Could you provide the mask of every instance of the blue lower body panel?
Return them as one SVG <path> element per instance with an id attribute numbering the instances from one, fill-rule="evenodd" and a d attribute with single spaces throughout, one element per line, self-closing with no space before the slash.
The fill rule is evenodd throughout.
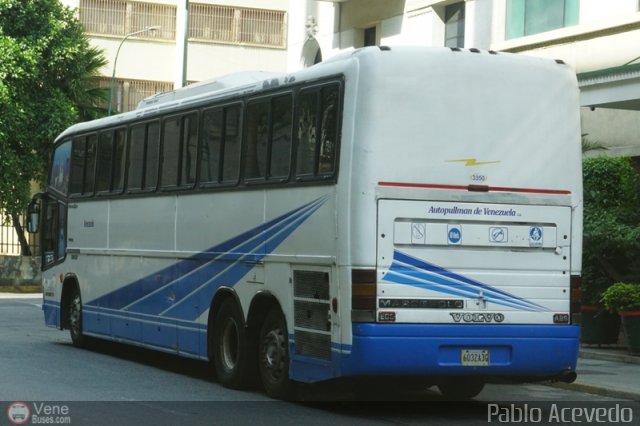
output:
<path id="1" fill-rule="evenodd" d="M 60 324 L 60 304 L 56 302 L 45 300 L 43 302 L 42 309 L 44 313 L 45 323 L 47 326 L 59 328 Z"/>
<path id="2" fill-rule="evenodd" d="M 567 371 L 575 371 L 579 344 L 579 326 L 527 325 L 434 325 L 412 324 L 366 324 L 353 324 L 353 340 L 351 354 L 342 360 L 342 376 L 377 375 L 471 376 L 500 377 L 554 378 Z M 483 349 L 489 351 L 489 366 L 464 366 L 461 361 L 462 349 Z"/>

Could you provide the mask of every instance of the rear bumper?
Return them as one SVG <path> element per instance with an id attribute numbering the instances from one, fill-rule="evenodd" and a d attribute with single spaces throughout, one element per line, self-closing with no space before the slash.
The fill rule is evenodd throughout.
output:
<path id="1" fill-rule="evenodd" d="M 382 324 L 365 323 L 353 325 L 353 340 L 351 354 L 342 360 L 342 372 L 343 376 L 378 375 L 472 376 L 541 379 L 558 378 L 568 371 L 575 371 L 579 345 L 580 326 L 525 325 L 434 325 L 412 324 Z M 488 349 L 490 353 L 490 366 L 461 366 L 461 349 Z"/>

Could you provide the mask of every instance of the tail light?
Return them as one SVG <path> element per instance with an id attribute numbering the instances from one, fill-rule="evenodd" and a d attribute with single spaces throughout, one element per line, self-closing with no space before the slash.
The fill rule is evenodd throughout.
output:
<path id="1" fill-rule="evenodd" d="M 375 320 L 377 288 L 376 284 L 377 278 L 375 269 L 353 269 L 351 274 L 352 290 L 352 321 L 357 322 L 371 322 Z"/>

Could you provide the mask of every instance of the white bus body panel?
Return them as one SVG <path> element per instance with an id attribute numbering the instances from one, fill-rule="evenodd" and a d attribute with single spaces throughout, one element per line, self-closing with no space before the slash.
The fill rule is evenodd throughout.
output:
<path id="1" fill-rule="evenodd" d="M 213 296 L 219 289 L 230 289 L 237 297 L 245 317 L 255 296 L 269 292 L 279 302 L 288 323 L 291 378 L 307 382 L 352 375 L 485 375 L 553 377 L 576 366 L 578 327 L 553 323 L 569 311 L 569 276 L 580 274 L 582 214 L 580 128 L 576 77 L 567 66 L 543 59 L 498 53 L 395 47 L 389 50 L 368 47 L 274 81 L 190 97 L 181 97 L 144 109 L 69 128 L 60 139 L 91 131 L 96 127 L 120 125 L 164 110 L 169 114 L 220 96 L 229 100 L 295 84 L 313 85 L 325 78 L 340 78 L 344 85 L 338 180 L 315 185 L 255 186 L 231 190 L 158 193 L 139 196 L 69 200 L 67 258 L 43 273 L 46 324 L 60 326 L 61 284 L 66 276 L 76 277 L 83 297 L 83 319 L 93 335 L 207 359 L 208 319 Z M 367 323 L 352 322 L 351 276 L 354 268 L 377 271 L 375 316 Z M 460 352 L 469 348 L 487 350 L 498 364 L 469 369 L 460 365 Z M 315 273 L 329 282 L 317 298 L 295 282 L 299 271 Z M 451 301 L 451 308 L 432 307 L 439 300 Z M 484 192 L 469 191 L 469 185 L 481 185 Z M 555 357 L 532 356 L 536 349 Z"/>
<path id="2" fill-rule="evenodd" d="M 555 313 L 569 314 L 568 287 L 569 289 L 571 212 L 570 207 L 391 200 L 380 200 L 378 214 L 378 311 L 395 312 L 395 322 L 410 323 L 448 323 L 471 322 L 517 324 L 553 324 Z M 459 301 L 453 307 L 446 304 L 437 305 L 439 300 Z M 469 313 L 482 313 L 479 317 L 459 316 Z"/>

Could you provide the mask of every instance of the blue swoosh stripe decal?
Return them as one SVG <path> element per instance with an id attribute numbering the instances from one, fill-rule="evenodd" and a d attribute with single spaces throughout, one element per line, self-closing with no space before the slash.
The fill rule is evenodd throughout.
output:
<path id="1" fill-rule="evenodd" d="M 394 254 L 394 259 L 389 270 L 385 276 L 384 281 L 408 285 L 455 296 L 470 298 L 478 298 L 482 294 L 485 300 L 504 306 L 531 311 L 549 311 L 545 307 L 517 296 L 505 291 L 454 273 L 441 267 L 429 263 L 396 250 Z"/>
<path id="2" fill-rule="evenodd" d="M 210 302 L 216 290 L 222 285 L 233 286 L 239 282 L 241 278 L 247 274 L 255 265 L 245 263 L 249 258 L 253 261 L 259 261 L 272 251 L 283 241 L 314 212 L 319 208 L 321 204 L 315 204 L 307 211 L 305 211 L 289 220 L 279 224 L 265 233 L 265 238 L 269 243 L 272 238 L 276 244 L 269 244 L 271 251 L 259 250 L 252 252 L 253 256 L 246 256 L 233 263 L 225 270 L 220 274 L 209 281 L 204 283 L 196 290 L 167 310 L 159 314 L 177 318 L 189 318 L 191 315 L 194 320 L 209 307 Z M 198 306 L 203 306 L 205 307 L 197 310 L 194 317 L 194 304 Z"/>
<path id="3" fill-rule="evenodd" d="M 315 200 L 245 232 L 211 248 L 147 276 L 87 303 L 88 306 L 102 307 L 129 312 L 154 315 L 162 314 L 170 318 L 189 320 L 195 320 L 208 308 L 212 297 L 218 287 L 222 285 L 233 286 L 255 266 L 245 263 L 259 261 L 272 252 L 299 226 L 328 200 L 326 196 Z M 194 303 L 182 303 L 188 301 Z"/>

